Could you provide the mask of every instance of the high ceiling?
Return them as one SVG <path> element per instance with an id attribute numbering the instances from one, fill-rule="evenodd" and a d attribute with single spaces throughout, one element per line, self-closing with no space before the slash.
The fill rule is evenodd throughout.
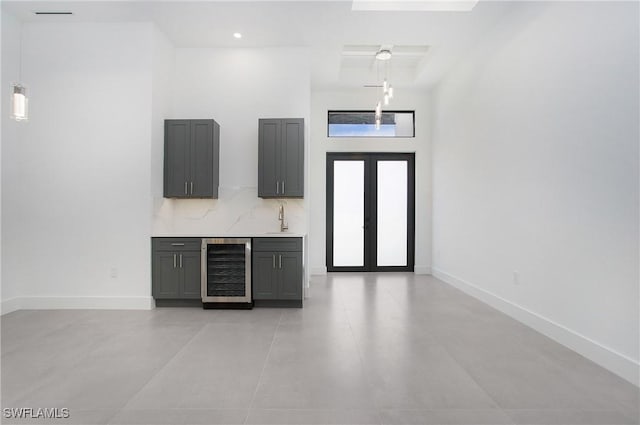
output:
<path id="1" fill-rule="evenodd" d="M 357 87 L 374 82 L 377 65 L 374 57 L 358 58 L 348 54 L 350 46 L 392 46 L 401 46 L 423 52 L 420 56 L 401 55 L 400 48 L 389 62 L 395 86 L 427 88 L 436 83 L 458 59 L 475 47 L 479 41 L 505 19 L 513 6 L 511 2 L 482 0 L 470 11 L 367 11 L 353 10 L 351 1 L 263 1 L 2 1 L 2 10 L 25 22 L 154 22 L 177 47 L 237 47 L 250 48 L 273 47 L 307 47 L 310 52 L 312 85 L 317 88 L 334 88 Z M 35 11 L 71 11 L 72 15 L 35 15 Z M 242 32 L 242 39 L 233 38 L 233 32 Z M 427 2 L 414 0 L 416 4 Z"/>

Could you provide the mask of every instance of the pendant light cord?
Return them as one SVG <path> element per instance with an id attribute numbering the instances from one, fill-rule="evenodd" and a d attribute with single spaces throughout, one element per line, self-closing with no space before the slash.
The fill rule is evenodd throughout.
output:
<path id="1" fill-rule="evenodd" d="M 23 40 L 24 24 L 20 22 L 20 31 L 19 52 L 19 61 L 18 84 L 21 84 L 22 80 L 23 57 Z"/>

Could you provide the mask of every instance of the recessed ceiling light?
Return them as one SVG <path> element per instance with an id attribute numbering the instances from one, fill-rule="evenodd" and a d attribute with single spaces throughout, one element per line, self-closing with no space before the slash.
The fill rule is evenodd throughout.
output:
<path id="1" fill-rule="evenodd" d="M 233 33 L 233 37 L 237 39 L 238 39 L 242 38 L 242 34 L 238 32 L 234 32 L 236 33 Z"/>

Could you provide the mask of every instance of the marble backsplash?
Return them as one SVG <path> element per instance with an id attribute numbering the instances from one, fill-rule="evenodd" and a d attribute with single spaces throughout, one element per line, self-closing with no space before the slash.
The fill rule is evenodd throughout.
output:
<path id="1" fill-rule="evenodd" d="M 304 199 L 264 199 L 257 197 L 257 187 L 219 187 L 219 199 L 180 199 L 154 198 L 152 230 L 152 236 L 238 236 L 257 235 L 272 232 L 277 232 L 281 229 L 278 214 L 280 205 L 284 205 L 285 211 L 285 219 L 289 227 L 289 232 L 303 234 L 307 233 L 307 218 Z"/>

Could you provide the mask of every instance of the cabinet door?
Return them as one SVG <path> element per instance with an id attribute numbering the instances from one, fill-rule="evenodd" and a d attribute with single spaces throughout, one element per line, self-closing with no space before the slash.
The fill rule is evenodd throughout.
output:
<path id="1" fill-rule="evenodd" d="M 284 119 L 282 122 L 282 129 L 280 159 L 280 164 L 281 194 L 286 197 L 303 197 L 304 193 L 304 123 L 303 119 Z"/>
<path id="2" fill-rule="evenodd" d="M 253 281 L 253 298 L 266 300 L 269 299 L 275 299 L 277 298 L 276 269 L 276 258 L 277 254 L 272 252 L 255 252 L 254 250 L 253 255 L 252 267 Z"/>
<path id="3" fill-rule="evenodd" d="M 278 254 L 279 277 L 278 282 L 278 299 L 287 300 L 295 300 L 302 299 L 302 252 L 282 252 Z"/>
<path id="4" fill-rule="evenodd" d="M 189 183 L 189 196 L 194 197 L 213 197 L 214 169 L 213 171 L 214 153 L 214 124 L 213 120 L 191 120 L 190 170 Z"/>
<path id="5" fill-rule="evenodd" d="M 154 253 L 153 262 L 153 274 L 152 278 L 153 286 L 153 294 L 154 298 L 177 298 L 180 296 L 181 276 L 181 271 L 178 265 L 178 253 L 167 251 L 158 251 Z"/>
<path id="6" fill-rule="evenodd" d="M 180 295 L 181 298 L 190 299 L 201 299 L 201 255 L 200 251 L 185 251 L 178 254 L 181 258 L 180 264 L 182 275 L 182 292 Z"/>
<path id="7" fill-rule="evenodd" d="M 165 120 L 165 146 L 164 169 L 164 197 L 184 197 L 188 196 L 188 186 L 190 163 L 190 156 L 189 151 L 191 135 L 191 129 L 189 120 Z"/>
<path id="8" fill-rule="evenodd" d="M 281 120 L 275 119 L 259 119 L 259 135 L 258 192 L 258 196 L 263 197 L 272 197 L 281 196 L 281 185 L 279 173 L 280 161 Z"/>

